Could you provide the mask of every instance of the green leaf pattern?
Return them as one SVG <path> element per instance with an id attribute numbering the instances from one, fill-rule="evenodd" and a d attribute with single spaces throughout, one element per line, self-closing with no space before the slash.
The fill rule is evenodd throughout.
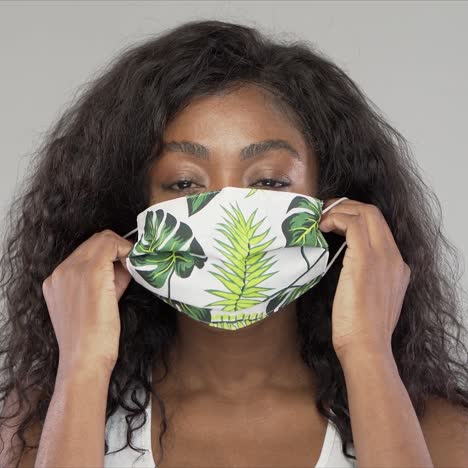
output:
<path id="1" fill-rule="evenodd" d="M 270 228 L 262 232 L 257 232 L 265 219 L 255 222 L 256 209 L 247 220 L 239 207 L 231 205 L 231 210 L 221 207 L 226 214 L 225 222 L 218 224 L 217 230 L 223 234 L 222 239 L 215 239 L 219 246 L 218 250 L 225 260 L 221 265 L 213 264 L 218 271 L 209 272 L 224 285 L 225 290 L 207 289 L 208 292 L 223 299 L 212 303 L 207 306 L 222 306 L 224 311 L 231 312 L 244 309 L 259 304 L 270 296 L 264 293 L 272 288 L 259 286 L 263 282 L 278 272 L 270 270 L 274 262 L 274 256 L 267 256 L 267 249 L 273 242 L 275 238 L 264 240 L 268 235 Z"/>
<path id="2" fill-rule="evenodd" d="M 207 256 L 204 249 L 194 235 L 189 225 L 179 220 L 167 210 L 161 208 L 147 211 L 145 215 L 144 232 L 129 254 L 128 261 L 139 277 L 134 277 L 144 286 L 148 285 L 161 291 L 152 291 L 173 308 L 195 319 L 214 327 L 234 330 L 255 323 L 297 299 L 320 281 L 322 273 L 303 284 L 305 277 L 328 252 L 328 244 L 318 227 L 322 210 L 322 200 L 297 195 L 290 202 L 281 225 L 281 231 L 284 237 L 283 243 L 278 247 L 279 239 L 265 222 L 266 217 L 258 217 L 258 209 L 248 209 L 250 202 L 239 207 L 240 198 L 233 204 L 220 199 L 218 208 L 224 212 L 223 219 L 214 226 L 214 231 L 220 233 L 210 240 L 217 253 L 211 252 Z M 184 282 L 179 284 L 177 298 L 171 297 L 171 280 L 174 276 L 185 280 L 193 274 L 195 266 L 200 272 L 200 282 L 211 287 L 200 291 L 215 297 L 214 301 L 204 304 L 203 300 L 196 306 L 180 300 Z M 298 251 L 305 263 L 304 268 L 290 284 L 272 287 L 277 280 L 269 281 L 280 272 L 272 267 L 278 262 L 278 256 L 274 251 L 279 248 L 284 252 L 286 248 L 292 248 L 291 253 Z M 221 191 L 213 191 L 185 197 L 188 217 L 200 214 Z M 243 199 L 258 195 L 267 196 L 267 190 L 250 189 Z M 209 269 L 205 268 L 207 260 L 211 256 Z M 215 280 L 214 285 L 207 279 L 211 276 Z M 206 218 L 201 218 L 202 222 L 206 224 Z M 300 263 L 294 261 L 296 269 Z M 195 299 L 193 292 L 189 297 Z M 213 287 L 218 282 L 219 288 Z"/>
<path id="3" fill-rule="evenodd" d="M 145 228 L 143 236 L 135 245 L 128 255 L 131 264 L 135 267 L 153 267 L 149 270 L 139 268 L 135 270 L 147 283 L 156 288 L 161 288 L 168 281 L 168 296 L 170 300 L 170 279 L 174 273 L 183 279 L 190 276 L 195 266 L 199 269 L 203 267 L 207 259 L 201 246 L 193 236 L 192 230 L 187 224 L 182 222 L 177 226 L 176 218 L 172 214 L 159 210 L 146 212 Z M 183 250 L 191 240 L 188 250 Z"/>
<path id="4" fill-rule="evenodd" d="M 195 214 L 205 207 L 220 191 L 213 191 L 211 192 L 204 192 L 197 194 L 187 196 L 187 201 L 189 217 Z"/>
<path id="5" fill-rule="evenodd" d="M 292 214 L 285 219 L 282 224 L 282 230 L 286 238 L 286 246 L 319 246 L 323 248 L 329 248 L 326 241 L 318 227 L 321 215 L 321 207 L 319 208 L 307 198 L 300 196 L 296 196 L 291 202 L 287 210 L 287 213 L 296 208 L 299 208 L 306 211 L 302 211 Z"/>

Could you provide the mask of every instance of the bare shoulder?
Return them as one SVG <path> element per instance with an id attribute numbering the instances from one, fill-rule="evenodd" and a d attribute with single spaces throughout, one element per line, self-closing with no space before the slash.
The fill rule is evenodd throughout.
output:
<path id="1" fill-rule="evenodd" d="M 0 426 L 0 435 L 2 442 L 0 446 L 0 467 L 34 468 L 35 461 L 38 449 L 33 449 L 21 450 L 23 445 L 16 433 L 19 425 L 25 416 L 24 408 L 18 415 L 5 421 L 2 420 Z M 17 412 L 18 408 L 18 401 L 16 392 L 11 392 L 6 399 L 1 413 L 1 417 L 10 416 Z M 35 423 L 25 431 L 24 437 L 28 445 L 39 445 L 41 431 L 41 427 L 39 423 Z M 36 403 L 39 399 L 38 393 L 31 393 L 30 397 L 32 404 Z"/>
<path id="2" fill-rule="evenodd" d="M 426 402 L 425 412 L 420 421 L 421 427 L 435 468 L 436 467 L 462 467 L 464 468 L 468 466 L 468 408 L 457 406 L 443 399 L 437 398 L 432 398 Z"/>

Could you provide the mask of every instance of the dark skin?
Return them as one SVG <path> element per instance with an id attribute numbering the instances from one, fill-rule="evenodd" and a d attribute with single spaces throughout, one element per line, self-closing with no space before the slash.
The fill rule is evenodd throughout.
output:
<path id="1" fill-rule="evenodd" d="M 232 331 L 213 328 L 176 311 L 180 331 L 170 351 L 169 373 L 162 383 L 154 383 L 165 404 L 169 431 L 164 439 L 165 457 L 159 468 L 214 466 L 219 467 L 314 467 L 322 447 L 327 421 L 316 411 L 314 401 L 316 376 L 302 362 L 296 340 L 295 303 L 248 328 Z M 333 345 L 344 371 L 352 428 L 359 467 L 464 467 L 468 466 L 468 413 L 441 399 L 429 398 L 423 418 L 417 419 L 388 346 L 396 322 L 409 275 L 383 217 L 375 206 L 347 199 L 324 214 L 319 228 L 346 236 L 347 245 L 333 306 Z M 102 466 L 105 404 L 111 372 L 117 358 L 119 339 L 119 313 L 117 304 L 132 277 L 125 267 L 125 259 L 134 244 L 107 229 L 92 236 L 78 248 L 44 281 L 43 291 L 61 348 L 59 372 L 44 427 L 35 424 L 25 432 L 27 444 L 44 447 L 13 455 L 20 459 L 20 468 L 33 467 L 36 461 L 42 466 Z M 166 129 L 164 141 L 193 141 L 210 148 L 210 160 L 202 160 L 180 152 L 161 155 L 151 170 L 153 203 L 200 191 L 215 190 L 227 186 L 268 188 L 316 196 L 318 170 L 315 156 L 308 151 L 302 136 L 282 112 L 277 110 L 258 88 L 250 86 L 229 95 L 199 99 L 186 108 Z M 252 159 L 239 161 L 239 153 L 245 146 L 268 139 L 287 140 L 301 158 L 291 157 L 285 149 L 276 149 Z M 153 455 L 158 459 L 160 416 L 157 402 L 153 399 L 151 433 Z M 179 192 L 162 187 L 182 179 L 194 179 L 193 190 Z M 2 428 L 2 440 L 10 441 L 16 423 Z M 288 179 L 290 185 L 283 187 L 266 179 Z M 159 378 L 162 369 L 153 368 L 153 383 Z M 1 466 L 15 466 L 6 462 L 4 453 L 0 459 Z M 193 187 L 183 183 L 174 189 Z M 329 199 L 325 207 L 337 200 Z"/>
<path id="2" fill-rule="evenodd" d="M 313 402 L 314 376 L 301 359 L 297 343 L 296 304 L 292 303 L 266 319 L 235 332 L 214 328 L 178 312 L 179 333 L 171 351 L 170 374 L 158 389 L 164 399 L 170 420 L 163 467 L 212 465 L 217 466 L 248 465 L 263 466 L 313 466 L 318 458 L 325 434 L 327 420 L 318 413 Z M 151 170 L 152 190 L 151 204 L 192 193 L 219 189 L 226 186 L 251 187 L 315 195 L 318 169 L 316 159 L 309 151 L 301 134 L 258 88 L 249 87 L 230 95 L 199 99 L 189 106 L 165 129 L 164 142 L 192 141 L 209 148 L 209 159 L 202 159 L 172 148 L 160 155 Z M 285 149 L 275 149 L 245 160 L 240 159 L 241 149 L 251 144 L 270 139 L 284 139 L 297 151 L 298 157 L 294 157 Z M 154 410 L 152 428 L 153 454 L 159 451 L 158 433 L 153 429 L 159 427 L 160 415 Z M 236 442 L 227 445 L 228 439 Z M 289 185 L 282 187 L 285 179 Z M 152 408 L 158 408 L 154 400 Z"/>
<path id="3" fill-rule="evenodd" d="M 323 445 L 327 421 L 315 408 L 315 375 L 301 360 L 297 343 L 296 303 L 292 303 L 266 319 L 236 332 L 211 327 L 177 312 L 179 333 L 170 351 L 169 374 L 156 388 L 165 402 L 169 433 L 165 443 L 165 458 L 159 468 L 182 466 L 266 466 L 270 467 L 315 466 Z M 429 399 L 424 417 L 418 420 L 397 370 L 390 345 L 411 271 L 403 261 L 385 219 L 375 206 L 352 200 L 346 200 L 332 208 L 323 216 L 320 228 L 323 232 L 333 231 L 346 237 L 348 244 L 333 309 L 333 344 L 345 374 L 356 453 L 361 466 L 465 466 L 468 462 L 468 416 L 461 409 L 441 400 Z M 165 130 L 164 143 L 188 141 L 203 145 L 209 150 L 209 158 L 200 158 L 170 146 L 157 158 L 151 170 L 151 204 L 189 194 L 220 189 L 226 186 L 251 187 L 299 193 L 317 196 L 318 161 L 296 127 L 259 87 L 247 86 L 230 94 L 197 99 L 184 109 Z M 270 150 L 253 158 L 241 160 L 241 150 L 250 144 L 273 139 L 285 140 L 295 151 L 295 158 L 285 148 Z M 152 454 L 159 453 L 159 431 L 161 416 L 152 400 Z M 154 368 L 153 381 L 159 378 L 161 370 Z M 324 208 L 335 202 L 335 198 L 326 201 Z"/>

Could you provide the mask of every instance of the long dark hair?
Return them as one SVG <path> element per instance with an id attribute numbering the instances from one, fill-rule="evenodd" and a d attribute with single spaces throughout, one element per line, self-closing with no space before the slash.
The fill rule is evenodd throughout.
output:
<path id="1" fill-rule="evenodd" d="M 214 20 L 187 22 L 124 50 L 98 76 L 94 77 L 48 132 L 32 161 L 29 176 L 10 207 L 1 263 L 1 289 L 5 302 L 5 320 L 0 333 L 0 352 L 3 357 L 0 391 L 1 401 L 15 388 L 22 404 L 30 407 L 17 432 L 24 445 L 24 430 L 37 421 L 43 423 L 52 396 L 58 363 L 58 347 L 42 292 L 41 283 L 65 257 L 95 232 L 108 228 L 122 235 L 135 228 L 136 215 L 150 204 L 148 169 L 161 148 L 164 127 L 194 98 L 226 92 L 247 83 L 262 87 L 294 122 L 319 159 L 319 199 L 343 196 L 378 206 L 386 218 L 405 262 L 411 268 L 411 278 L 392 340 L 393 355 L 418 417 L 423 414 L 427 398 L 437 396 L 468 409 L 466 350 L 464 343 L 458 252 L 441 231 L 441 209 L 437 197 L 422 180 L 405 138 L 384 119 L 380 112 L 351 79 L 332 60 L 305 41 L 274 40 L 248 26 Z M 128 411 L 127 445 L 143 453 L 141 448 L 133 446 L 134 418 L 144 416 L 153 390 L 148 371 L 157 361 L 168 371 L 168 349 L 177 332 L 176 312 L 133 280 L 119 302 L 121 314 L 121 334 L 119 355 L 109 386 L 106 420 L 121 406 Z M 342 263 L 339 258 L 321 282 L 297 301 L 302 358 L 317 377 L 316 405 L 321 414 L 335 423 L 343 440 L 342 452 L 348 457 L 347 443 L 353 443 L 344 376 L 331 341 L 331 314 L 333 299 Z M 167 429 L 164 403 L 153 385 L 163 419 L 159 441 L 163 455 L 162 438 Z M 344 240 L 340 235 L 327 233 L 331 257 Z M 33 408 L 26 403 L 29 389 L 38 390 L 42 396 Z M 144 389 L 144 402 L 135 397 L 137 390 Z M 131 391 L 133 405 L 123 396 Z"/>

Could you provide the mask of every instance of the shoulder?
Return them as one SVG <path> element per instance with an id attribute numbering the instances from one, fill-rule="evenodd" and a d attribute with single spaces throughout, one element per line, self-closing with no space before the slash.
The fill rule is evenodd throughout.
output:
<path id="1" fill-rule="evenodd" d="M 441 398 L 432 398 L 427 401 L 424 413 L 420 420 L 420 425 L 434 465 L 434 467 L 450 466 L 451 467 L 464 467 L 468 466 L 468 408 L 455 405 Z"/>

